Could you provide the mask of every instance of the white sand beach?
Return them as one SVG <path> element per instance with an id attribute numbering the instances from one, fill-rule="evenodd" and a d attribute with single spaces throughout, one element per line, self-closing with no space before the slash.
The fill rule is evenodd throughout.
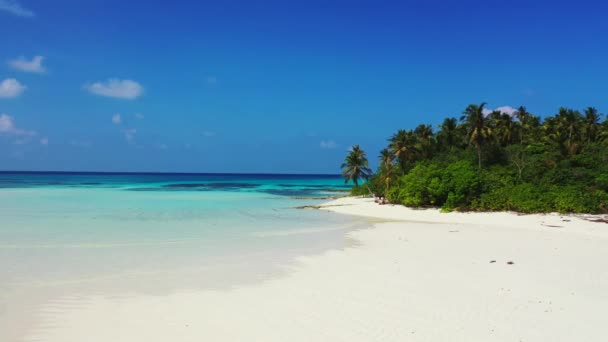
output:
<path id="1" fill-rule="evenodd" d="M 48 304 L 41 313 L 42 325 L 26 337 L 27 341 L 63 342 L 176 341 L 471 341 L 608 341 L 608 327 L 605 316 L 608 305 L 608 224 L 589 222 L 577 217 L 554 215 L 520 215 L 509 213 L 440 213 L 436 210 L 412 210 L 400 206 L 378 205 L 369 199 L 344 198 L 327 203 L 323 209 L 345 214 L 367 216 L 373 220 L 375 228 L 350 232 L 349 236 L 357 243 L 343 250 L 333 250 L 317 256 L 299 258 L 291 271 L 274 279 L 230 289 L 183 292 L 160 296 L 137 295 L 107 298 L 102 296 L 65 298 Z"/>

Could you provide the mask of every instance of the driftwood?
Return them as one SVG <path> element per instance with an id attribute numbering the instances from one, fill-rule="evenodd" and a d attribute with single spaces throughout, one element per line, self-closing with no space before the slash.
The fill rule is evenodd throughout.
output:
<path id="1" fill-rule="evenodd" d="M 330 207 L 345 206 L 343 205 L 338 204 L 334 205 L 307 205 L 294 207 L 294 209 L 320 209 Z"/>
<path id="2" fill-rule="evenodd" d="M 305 206 L 301 206 L 293 207 L 296 209 L 319 209 L 323 207 L 319 205 L 303 205 Z"/>
<path id="3" fill-rule="evenodd" d="M 542 226 L 554 228 L 563 228 L 563 226 L 556 225 L 542 224 L 541 224 Z"/>

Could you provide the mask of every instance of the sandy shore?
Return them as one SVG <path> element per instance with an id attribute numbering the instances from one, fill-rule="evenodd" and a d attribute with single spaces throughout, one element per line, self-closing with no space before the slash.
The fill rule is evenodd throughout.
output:
<path id="1" fill-rule="evenodd" d="M 64 342 L 123 341 L 423 341 L 608 341 L 608 327 L 605 316 L 608 305 L 608 225 L 566 216 L 465 213 L 442 214 L 434 210 L 412 210 L 395 206 L 380 206 L 367 199 L 344 198 L 326 204 L 322 210 L 372 217 L 376 228 L 351 232 L 348 236 L 358 242 L 354 247 L 299 259 L 293 270 L 286 276 L 229 290 L 210 290 L 158 296 L 67 298 L 49 304 L 42 313 L 43 326 L 27 337 L 28 341 Z"/>

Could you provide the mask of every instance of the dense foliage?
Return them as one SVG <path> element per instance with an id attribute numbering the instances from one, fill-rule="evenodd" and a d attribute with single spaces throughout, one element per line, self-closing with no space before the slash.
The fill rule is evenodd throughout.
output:
<path id="1" fill-rule="evenodd" d="M 594 108 L 587 108 L 583 113 L 562 107 L 556 115 L 542 119 L 521 107 L 513 113 L 487 112 L 483 104 L 467 106 L 460 119 L 446 118 L 435 133 L 431 125 L 420 125 L 413 130 L 399 130 L 389 139 L 387 148 L 380 152 L 380 164 L 376 173 L 370 176 L 365 186 L 355 185 L 353 194 L 383 193 L 391 202 L 414 207 L 440 207 L 446 210 L 511 210 L 528 213 L 543 212 L 608 213 L 608 119 L 601 121 L 602 115 Z M 357 147 L 358 155 L 366 155 Z M 369 176 L 359 174 L 358 179 Z M 367 158 L 362 165 L 367 168 Z"/>

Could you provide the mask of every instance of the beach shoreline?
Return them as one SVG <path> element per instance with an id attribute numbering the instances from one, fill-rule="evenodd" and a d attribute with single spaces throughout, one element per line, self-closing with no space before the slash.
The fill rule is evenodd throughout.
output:
<path id="1" fill-rule="evenodd" d="M 191 291 L 159 296 L 64 298 L 41 310 L 42 328 L 27 336 L 26 341 L 198 341 L 202 340 L 227 341 L 261 340 L 267 341 L 544 341 L 602 340 L 608 338 L 608 329 L 601 318 L 608 303 L 608 225 L 586 221 L 578 217 L 553 214 L 541 215 L 519 215 L 512 213 L 441 213 L 437 210 L 414 210 L 399 206 L 375 204 L 372 199 L 346 197 L 322 204 L 319 209 L 349 215 L 369 217 L 374 228 L 351 231 L 346 236 L 358 242 L 349 248 L 299 258 L 288 274 L 255 284 L 224 290 Z"/>
<path id="2" fill-rule="evenodd" d="M 527 213 L 500 211 L 458 211 L 444 212 L 439 208 L 413 208 L 395 204 L 378 205 L 372 197 L 358 196 L 346 196 L 322 204 L 316 207 L 321 210 L 355 216 L 388 220 L 429 222 L 436 223 L 483 223 L 500 224 L 492 221 L 499 219 L 510 223 L 514 220 L 529 224 L 539 223 L 543 225 L 561 227 L 560 224 L 568 226 L 572 225 L 567 223 L 573 221 L 578 225 L 583 224 L 588 227 L 597 227 L 594 223 L 606 223 L 600 221 L 608 221 L 608 215 L 592 214 L 533 213 Z"/>

